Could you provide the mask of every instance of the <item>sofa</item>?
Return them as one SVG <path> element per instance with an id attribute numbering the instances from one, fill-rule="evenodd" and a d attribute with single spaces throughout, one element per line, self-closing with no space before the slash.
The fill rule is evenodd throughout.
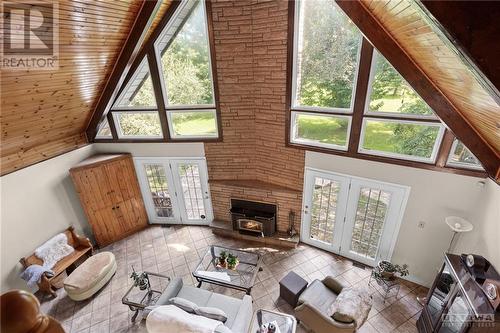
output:
<path id="1" fill-rule="evenodd" d="M 181 278 L 173 278 L 156 303 L 157 306 L 170 304 L 170 299 L 177 297 L 182 298 L 194 303 L 200 307 L 213 307 L 223 310 L 227 316 L 227 320 L 224 324 L 225 327 L 230 329 L 231 333 L 247 333 L 249 327 L 253 316 L 252 300 L 251 296 L 246 295 L 241 299 L 236 298 L 216 293 L 203 289 L 198 288 L 191 286 L 184 285 Z M 218 332 L 227 332 L 227 330 L 221 330 Z"/>
<path id="2" fill-rule="evenodd" d="M 301 321 L 313 331 L 316 333 L 348 333 L 356 331 L 356 324 L 350 320 L 342 321 L 334 319 L 329 312 L 332 305 L 343 288 L 341 283 L 331 277 L 327 277 L 322 280 L 314 280 L 299 297 L 298 304 L 294 310 L 297 320 Z"/>

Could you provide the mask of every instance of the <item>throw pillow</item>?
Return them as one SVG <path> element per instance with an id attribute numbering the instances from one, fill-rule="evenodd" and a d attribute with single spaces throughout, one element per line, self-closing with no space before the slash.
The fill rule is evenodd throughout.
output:
<path id="1" fill-rule="evenodd" d="M 339 312 L 335 312 L 332 317 L 335 320 L 339 322 L 349 324 L 354 322 L 354 319 L 350 316 Z"/>
<path id="2" fill-rule="evenodd" d="M 222 310 L 218 308 L 212 307 L 199 307 L 195 309 L 195 313 L 198 315 L 223 322 L 223 323 L 227 321 L 227 317 L 226 313 Z"/>
<path id="3" fill-rule="evenodd" d="M 329 289 L 339 295 L 343 288 L 343 285 L 338 281 L 334 278 L 330 276 L 326 276 L 322 281 L 323 284 Z"/>
<path id="4" fill-rule="evenodd" d="M 170 304 L 174 305 L 183 310 L 189 313 L 195 313 L 195 311 L 198 307 L 196 304 L 190 301 L 180 297 L 174 297 L 169 300 Z"/>

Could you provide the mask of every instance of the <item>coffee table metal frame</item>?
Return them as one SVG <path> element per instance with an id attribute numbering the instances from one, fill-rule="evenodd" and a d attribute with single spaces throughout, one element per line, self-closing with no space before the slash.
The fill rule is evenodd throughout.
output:
<path id="1" fill-rule="evenodd" d="M 197 287 L 200 288 L 203 282 L 209 283 L 224 287 L 245 291 L 247 295 L 250 295 L 252 289 L 255 283 L 258 271 L 262 271 L 262 256 L 258 253 L 220 246 L 211 245 L 192 273 L 193 277 L 198 281 Z M 216 271 L 228 273 L 230 275 L 238 274 L 238 269 L 233 270 L 224 268 L 217 266 L 217 260 L 218 258 L 215 254 L 215 248 L 231 253 L 242 253 L 257 256 L 257 260 L 255 263 L 251 262 L 247 262 L 240 260 L 240 264 L 244 264 L 255 267 L 252 276 L 246 286 L 239 285 L 235 283 L 228 282 L 218 279 L 208 277 L 197 273 L 197 272 L 201 266 L 205 270 L 211 267 Z M 203 265 L 206 256 L 211 256 L 211 259 L 208 265 Z"/>
<path id="2" fill-rule="evenodd" d="M 296 333 L 297 321 L 294 316 L 288 314 L 266 309 L 259 309 L 254 312 L 251 324 L 250 325 L 248 333 L 259 333 L 260 325 L 276 320 L 279 325 L 283 319 L 287 320 L 287 319 L 291 321 L 291 327 L 287 327 L 285 332 L 281 326 L 279 331 L 282 333 Z M 266 318 L 264 321 L 262 317 L 265 312 Z"/>
<path id="3" fill-rule="evenodd" d="M 132 317 L 131 321 L 134 322 L 138 315 L 139 311 L 144 310 L 145 307 L 149 306 L 154 305 L 163 292 L 163 291 L 152 289 L 150 284 L 144 292 L 144 296 L 142 298 L 139 303 L 132 301 L 127 298 L 130 293 L 135 289 L 139 288 L 139 287 L 132 285 L 127 291 L 125 295 L 122 298 L 122 303 L 130 308 L 131 311 L 136 311 Z M 161 274 L 145 271 L 146 275 L 147 273 L 149 277 L 157 277 L 161 279 L 167 279 L 169 283 L 172 279 L 167 276 Z M 151 300 L 155 300 L 152 302 L 148 301 L 146 304 L 146 299 Z"/>

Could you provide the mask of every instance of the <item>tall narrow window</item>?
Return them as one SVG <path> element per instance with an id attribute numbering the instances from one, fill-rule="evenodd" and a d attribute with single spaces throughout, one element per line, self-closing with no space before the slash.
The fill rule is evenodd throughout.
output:
<path id="1" fill-rule="evenodd" d="M 291 107 L 292 111 L 290 137 L 291 142 L 299 144 L 342 150 L 347 150 L 351 123 L 357 74 L 359 63 L 359 56 L 362 38 L 359 31 L 333 0 L 319 0 L 311 1 L 301 0 L 296 2 L 295 14 L 296 22 L 294 34 L 294 53 Z"/>
<path id="2" fill-rule="evenodd" d="M 155 44 L 157 57 L 160 61 L 161 76 L 163 91 L 171 135 L 173 139 L 192 138 L 218 138 L 217 116 L 215 109 L 215 101 L 211 66 L 206 13 L 204 1 L 190 0 L 182 3 L 177 10 L 175 17 L 166 27 Z"/>
<path id="3" fill-rule="evenodd" d="M 361 35 L 356 27 L 335 3 L 335 1 L 327 0 L 304 1 L 297 1 L 297 22 L 295 34 L 295 46 L 293 106 L 299 108 L 306 108 L 332 110 L 347 112 L 352 111 L 353 95 L 357 76 L 358 58 L 361 42 Z"/>

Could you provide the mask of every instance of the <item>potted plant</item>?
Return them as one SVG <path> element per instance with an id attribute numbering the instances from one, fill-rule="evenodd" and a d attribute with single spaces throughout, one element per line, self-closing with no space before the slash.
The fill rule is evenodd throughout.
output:
<path id="1" fill-rule="evenodd" d="M 228 265 L 227 264 L 228 255 L 226 251 L 222 251 L 219 256 L 218 259 L 218 265 L 224 268 Z"/>
<path id="2" fill-rule="evenodd" d="M 148 289 L 150 285 L 148 276 L 146 272 L 137 273 L 133 267 L 132 265 L 133 271 L 130 277 L 134 280 L 134 286 L 139 287 L 140 290 L 144 290 Z"/>
<path id="3" fill-rule="evenodd" d="M 409 273 L 407 264 L 400 265 L 391 263 L 390 261 L 383 260 L 378 263 L 377 270 L 374 271 L 375 277 L 380 278 L 386 280 L 394 280 L 396 273 L 401 277 L 408 275 Z"/>
<path id="4" fill-rule="evenodd" d="M 230 254 L 229 253 L 227 260 L 228 269 L 234 270 L 237 266 L 239 262 L 239 260 L 237 256 Z"/>

